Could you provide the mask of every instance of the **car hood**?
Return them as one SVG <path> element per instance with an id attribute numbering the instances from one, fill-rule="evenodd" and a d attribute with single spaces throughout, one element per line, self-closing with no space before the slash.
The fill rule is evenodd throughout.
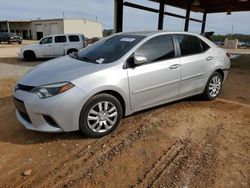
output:
<path id="1" fill-rule="evenodd" d="M 32 49 L 39 46 L 39 44 L 35 43 L 36 44 L 31 44 L 23 46 L 21 49 L 28 49 L 32 48 Z"/>
<path id="2" fill-rule="evenodd" d="M 64 56 L 64 57 L 57 58 L 46 62 L 39 65 L 24 75 L 18 82 L 19 83 L 25 85 L 34 86 L 38 86 L 55 83 L 67 81 L 69 81 L 69 82 L 78 78 L 105 68 L 108 64 L 99 64 L 88 62 L 81 61 L 76 59 L 74 59 L 68 56 Z"/>

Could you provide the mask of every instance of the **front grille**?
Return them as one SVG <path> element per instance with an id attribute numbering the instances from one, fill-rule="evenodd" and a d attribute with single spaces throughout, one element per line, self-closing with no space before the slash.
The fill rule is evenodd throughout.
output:
<path id="1" fill-rule="evenodd" d="M 28 114 L 18 110 L 19 113 L 22 118 L 28 122 L 31 123 L 31 121 L 28 115 Z"/>
<path id="2" fill-rule="evenodd" d="M 35 86 L 30 86 L 19 84 L 17 84 L 16 89 L 17 90 L 30 91 L 33 89 L 34 89 Z"/>

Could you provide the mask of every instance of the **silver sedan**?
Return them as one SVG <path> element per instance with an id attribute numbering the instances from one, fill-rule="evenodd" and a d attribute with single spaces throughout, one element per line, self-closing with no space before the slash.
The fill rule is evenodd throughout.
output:
<path id="1" fill-rule="evenodd" d="M 122 117 L 145 109 L 191 96 L 200 94 L 207 100 L 211 100 L 217 97 L 226 78 L 230 67 L 230 60 L 227 53 L 207 39 L 199 35 L 183 32 L 151 31 L 153 32 L 136 32 L 116 34 L 101 40 L 77 53 L 51 60 L 36 67 L 21 78 L 17 83 L 14 89 L 14 102 L 17 108 L 16 113 L 17 119 L 28 129 L 49 132 L 56 132 L 80 130 L 89 137 L 100 137 L 108 134 L 116 128 Z"/>

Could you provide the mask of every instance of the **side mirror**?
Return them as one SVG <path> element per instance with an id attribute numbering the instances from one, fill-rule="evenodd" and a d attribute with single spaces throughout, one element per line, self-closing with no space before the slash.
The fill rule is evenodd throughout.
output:
<path id="1" fill-rule="evenodd" d="M 148 61 L 147 57 L 143 56 L 136 56 L 135 54 L 134 59 L 134 64 L 136 65 L 140 65 L 147 62 Z"/>

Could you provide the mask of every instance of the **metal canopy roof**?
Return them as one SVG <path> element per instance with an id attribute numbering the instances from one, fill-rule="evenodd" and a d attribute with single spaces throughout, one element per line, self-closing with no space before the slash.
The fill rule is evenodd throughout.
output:
<path id="1" fill-rule="evenodd" d="M 191 11 L 197 12 L 216 13 L 222 12 L 226 12 L 231 11 L 229 12 L 244 11 L 250 11 L 250 0 L 179 0 L 181 1 L 173 0 L 163 0 L 166 5 L 168 5 L 173 6 L 178 8 L 187 9 L 188 6 L 191 5 Z M 158 2 L 158 3 L 162 1 L 160 0 L 148 0 L 151 1 Z M 198 2 L 199 5 L 194 5 L 195 3 L 193 2 Z"/>

